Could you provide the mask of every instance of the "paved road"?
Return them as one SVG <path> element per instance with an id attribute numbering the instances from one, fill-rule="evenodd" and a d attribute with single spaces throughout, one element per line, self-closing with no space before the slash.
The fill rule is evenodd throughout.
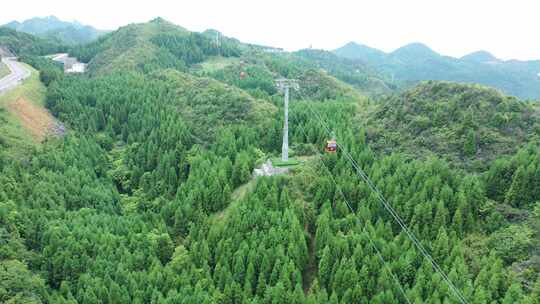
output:
<path id="1" fill-rule="evenodd" d="M 4 93 L 8 90 L 13 88 L 19 85 L 22 81 L 30 76 L 31 72 L 20 63 L 13 57 L 3 58 L 2 62 L 7 65 L 11 72 L 10 74 L 0 79 L 0 94 Z"/>

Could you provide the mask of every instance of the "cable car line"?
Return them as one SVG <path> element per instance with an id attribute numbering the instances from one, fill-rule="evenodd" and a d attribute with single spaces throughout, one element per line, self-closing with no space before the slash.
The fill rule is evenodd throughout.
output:
<path id="1" fill-rule="evenodd" d="M 378 188 L 361 168 L 345 147 L 335 138 L 337 146 L 351 163 L 357 174 L 367 184 L 370 189 L 377 197 L 383 206 L 391 215 L 408 237 L 422 254 L 429 262 L 434 270 L 440 275 L 459 301 L 463 304 L 467 304 L 468 302 L 442 269 L 424 247 L 393 208 L 384 197 Z M 318 121 L 321 126 L 326 130 L 330 136 L 332 133 L 327 123 L 317 111 L 313 109 L 311 103 L 307 101 L 302 94 L 299 93 L 308 106 L 309 109 Z"/>
<path id="2" fill-rule="evenodd" d="M 349 201 L 335 179 L 332 173 L 328 167 L 324 162 L 321 154 L 317 149 L 317 155 L 319 160 L 322 165 L 327 171 L 330 178 L 346 204 L 351 213 L 355 218 L 359 226 L 362 227 L 362 231 L 367 237 L 371 246 L 375 251 L 378 257 L 397 285 L 400 291 L 408 304 L 412 304 L 406 293 L 399 279 L 388 265 L 388 263 L 377 246 L 376 246 L 374 241 L 366 227 L 361 223 L 360 219 L 356 214 Z M 307 140 L 308 135 L 301 125 L 300 128 Z"/>
<path id="3" fill-rule="evenodd" d="M 360 168 L 358 164 L 343 145 L 336 140 L 337 145 L 355 169 L 357 173 L 377 197 L 384 207 L 392 216 L 413 243 L 422 254 L 430 263 L 437 273 L 442 276 L 444 280 L 462 304 L 468 303 L 464 298 L 459 290 L 455 286 L 444 272 L 416 237 L 410 230 L 394 209 L 387 201 L 365 172 Z M 317 118 L 322 126 L 330 133 L 330 130 L 328 126 L 321 116 L 311 108 L 311 104 L 308 101 L 309 106 L 308 107 Z"/>

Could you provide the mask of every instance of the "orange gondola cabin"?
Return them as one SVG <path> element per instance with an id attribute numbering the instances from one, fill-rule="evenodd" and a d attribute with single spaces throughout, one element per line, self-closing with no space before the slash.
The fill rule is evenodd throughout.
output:
<path id="1" fill-rule="evenodd" d="M 335 153 L 337 149 L 337 144 L 335 140 L 328 140 L 326 145 L 325 150 L 328 153 Z"/>

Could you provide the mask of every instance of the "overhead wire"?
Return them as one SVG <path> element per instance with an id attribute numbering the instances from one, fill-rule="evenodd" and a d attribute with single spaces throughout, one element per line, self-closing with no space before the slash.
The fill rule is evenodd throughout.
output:
<path id="1" fill-rule="evenodd" d="M 446 274 L 437 263 L 406 224 L 395 210 L 384 197 L 376 185 L 371 180 L 369 177 L 362 169 L 348 151 L 345 146 L 338 141 L 336 137 L 334 137 L 338 148 L 339 148 L 355 170 L 357 174 L 367 185 L 370 189 L 377 197 L 380 202 L 405 233 L 406 235 L 413 243 L 420 252 L 428 261 L 432 267 L 443 279 L 457 299 L 463 304 L 469 304 L 460 291 L 448 277 Z M 330 128 L 325 120 L 317 111 L 313 109 L 312 104 L 299 92 L 298 92 L 301 97 L 301 100 L 304 100 L 308 108 L 319 123 L 326 131 L 329 136 L 335 135 Z"/>
<path id="2" fill-rule="evenodd" d="M 396 284 L 403 297 L 408 304 L 412 303 L 408 297 L 405 290 L 402 285 L 399 279 L 388 265 L 388 263 L 384 257 L 382 253 L 376 245 L 368 230 L 366 228 L 361 222 L 359 217 L 357 217 L 355 212 L 351 204 L 338 184 L 333 175 L 331 171 L 328 167 L 324 162 L 323 158 L 320 152 L 317 149 L 317 155 L 322 165 L 326 170 L 330 178 L 343 199 L 351 213 L 356 219 L 359 227 L 362 227 L 362 232 L 366 235 L 371 247 L 375 250 L 376 254 L 381 262 Z M 307 133 L 301 125 L 300 127 L 306 139 L 308 138 Z"/>

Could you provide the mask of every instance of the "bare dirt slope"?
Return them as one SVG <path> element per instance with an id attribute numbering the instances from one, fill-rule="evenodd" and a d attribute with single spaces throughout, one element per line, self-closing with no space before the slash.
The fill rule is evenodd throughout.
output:
<path id="1" fill-rule="evenodd" d="M 17 86 L 7 91 L 0 95 L 0 154 L 18 159 L 23 158 L 34 148 L 50 135 L 57 135 L 62 136 L 65 131 L 64 126 L 51 115 L 44 106 L 45 102 L 46 88 L 40 81 L 38 72 L 29 66 L 22 64 L 31 72 L 31 76 L 24 80 Z"/>
<path id="2" fill-rule="evenodd" d="M 57 129 L 57 124 L 53 116 L 44 108 L 36 105 L 23 98 L 18 98 L 18 99 L 7 104 L 7 108 L 10 113 L 19 119 L 22 125 L 31 135 L 36 141 L 40 142 L 44 140 L 46 136 L 51 134 Z"/>

